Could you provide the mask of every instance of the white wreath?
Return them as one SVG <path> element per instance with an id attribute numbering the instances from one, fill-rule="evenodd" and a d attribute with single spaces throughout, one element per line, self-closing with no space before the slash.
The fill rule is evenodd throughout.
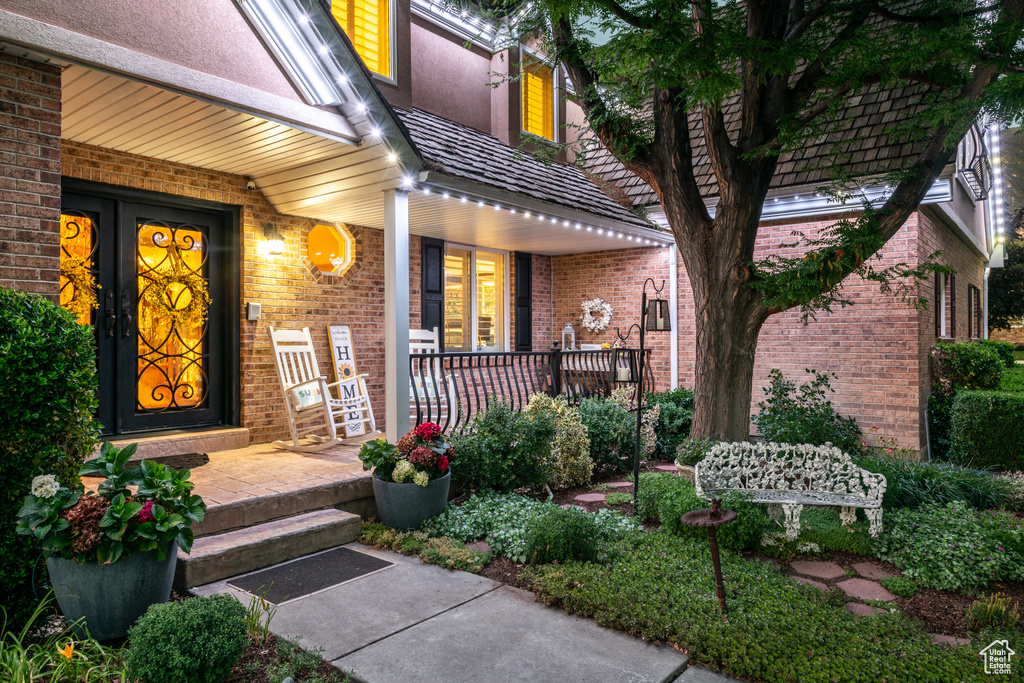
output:
<path id="1" fill-rule="evenodd" d="M 602 331 L 608 326 L 612 313 L 612 306 L 600 298 L 596 298 L 591 300 L 585 301 L 580 305 L 583 312 L 582 319 L 583 326 L 594 333 Z"/>

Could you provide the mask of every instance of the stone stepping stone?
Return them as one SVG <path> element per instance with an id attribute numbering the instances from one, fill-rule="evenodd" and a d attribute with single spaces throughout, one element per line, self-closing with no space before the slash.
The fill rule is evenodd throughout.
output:
<path id="1" fill-rule="evenodd" d="M 584 503 L 588 503 L 605 502 L 605 494 L 601 493 L 586 493 L 575 496 L 574 500 Z"/>
<path id="2" fill-rule="evenodd" d="M 857 616 L 871 616 L 885 612 L 886 610 L 877 607 L 873 607 L 862 603 L 849 602 L 845 604 L 849 612 Z"/>
<path id="3" fill-rule="evenodd" d="M 464 548 L 479 552 L 490 552 L 490 547 L 488 543 L 484 541 L 479 541 L 477 542 L 467 543 Z"/>
<path id="4" fill-rule="evenodd" d="M 878 565 L 867 562 L 852 564 L 852 567 L 857 574 L 867 579 L 878 580 L 888 577 L 896 576 L 896 574 Z"/>
<path id="5" fill-rule="evenodd" d="M 876 582 L 858 578 L 851 578 L 836 584 L 846 595 L 861 600 L 880 600 L 890 602 L 895 600 L 897 597 Z"/>
<path id="6" fill-rule="evenodd" d="M 604 485 L 613 488 L 633 488 L 633 482 L 627 482 L 621 481 L 623 482 L 609 482 Z"/>
<path id="7" fill-rule="evenodd" d="M 793 576 L 794 580 L 802 584 L 811 586 L 816 589 L 823 593 L 827 592 L 829 590 L 827 585 L 815 580 L 803 577 L 797 576 Z"/>
<path id="8" fill-rule="evenodd" d="M 678 468 L 674 465 L 659 465 L 654 468 L 658 471 L 665 472 L 678 473 Z"/>
<path id="9" fill-rule="evenodd" d="M 970 640 L 963 638 L 957 637 L 934 633 L 929 634 L 936 643 L 956 646 L 969 644 Z"/>
<path id="10" fill-rule="evenodd" d="M 807 561 L 802 560 L 790 562 L 790 566 L 794 572 L 804 575 L 826 580 L 834 580 L 842 577 L 846 574 L 844 569 L 834 562 L 828 561 Z"/>

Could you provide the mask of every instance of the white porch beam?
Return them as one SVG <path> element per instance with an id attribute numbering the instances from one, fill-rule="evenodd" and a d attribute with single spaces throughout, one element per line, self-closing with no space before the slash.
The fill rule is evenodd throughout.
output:
<path id="1" fill-rule="evenodd" d="M 383 192 L 385 223 L 384 227 L 385 277 L 385 404 L 386 436 L 389 442 L 395 443 L 400 437 L 408 432 L 410 427 L 409 390 L 409 229 L 408 196 L 406 192 L 392 189 Z"/>

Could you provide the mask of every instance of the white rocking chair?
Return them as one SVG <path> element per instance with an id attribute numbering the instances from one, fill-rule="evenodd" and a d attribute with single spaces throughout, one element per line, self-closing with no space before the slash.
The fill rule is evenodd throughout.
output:
<path id="1" fill-rule="evenodd" d="M 336 387 L 341 395 L 341 382 L 329 383 L 319 370 L 309 329 L 295 330 L 276 330 L 270 326 L 269 331 L 275 363 L 288 417 L 292 441 L 274 441 L 274 446 L 298 452 L 317 452 L 336 445 L 361 443 L 379 437 L 365 384 L 365 375 L 361 374 L 344 383 L 356 382 L 358 389 L 354 396 L 334 398 L 329 389 Z M 344 425 L 363 422 L 364 433 L 349 439 L 343 438 Z M 304 434 L 311 443 L 304 444 L 299 439 Z M 309 433 L 326 429 L 326 436 Z"/>
<path id="2" fill-rule="evenodd" d="M 410 404 L 411 414 L 415 421 L 417 410 L 416 402 L 418 397 L 420 404 L 420 410 L 426 410 L 426 403 L 433 403 L 432 418 L 439 422 L 447 411 L 447 406 L 442 406 L 446 391 L 451 400 L 455 400 L 455 386 L 453 378 L 445 373 L 440 359 L 435 359 L 429 362 L 423 363 L 412 369 L 410 380 Z M 410 354 L 440 354 L 440 339 L 438 327 L 431 329 L 409 330 Z"/>

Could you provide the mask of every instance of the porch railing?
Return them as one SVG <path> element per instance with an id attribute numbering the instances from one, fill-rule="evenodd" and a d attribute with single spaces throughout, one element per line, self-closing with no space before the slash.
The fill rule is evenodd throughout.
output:
<path id="1" fill-rule="evenodd" d="M 516 411 L 524 410 L 532 394 L 563 395 L 571 405 L 589 396 L 608 396 L 614 387 L 624 386 L 635 387 L 639 353 L 636 349 L 619 350 L 528 352 L 454 352 L 410 354 L 410 410 L 414 426 L 428 421 L 438 423 L 444 431 L 465 429 L 476 414 L 485 410 L 496 401 L 506 402 Z M 653 391 L 654 379 L 650 367 L 651 349 L 645 352 L 644 391 Z M 613 374 L 613 357 L 616 368 Z"/>

